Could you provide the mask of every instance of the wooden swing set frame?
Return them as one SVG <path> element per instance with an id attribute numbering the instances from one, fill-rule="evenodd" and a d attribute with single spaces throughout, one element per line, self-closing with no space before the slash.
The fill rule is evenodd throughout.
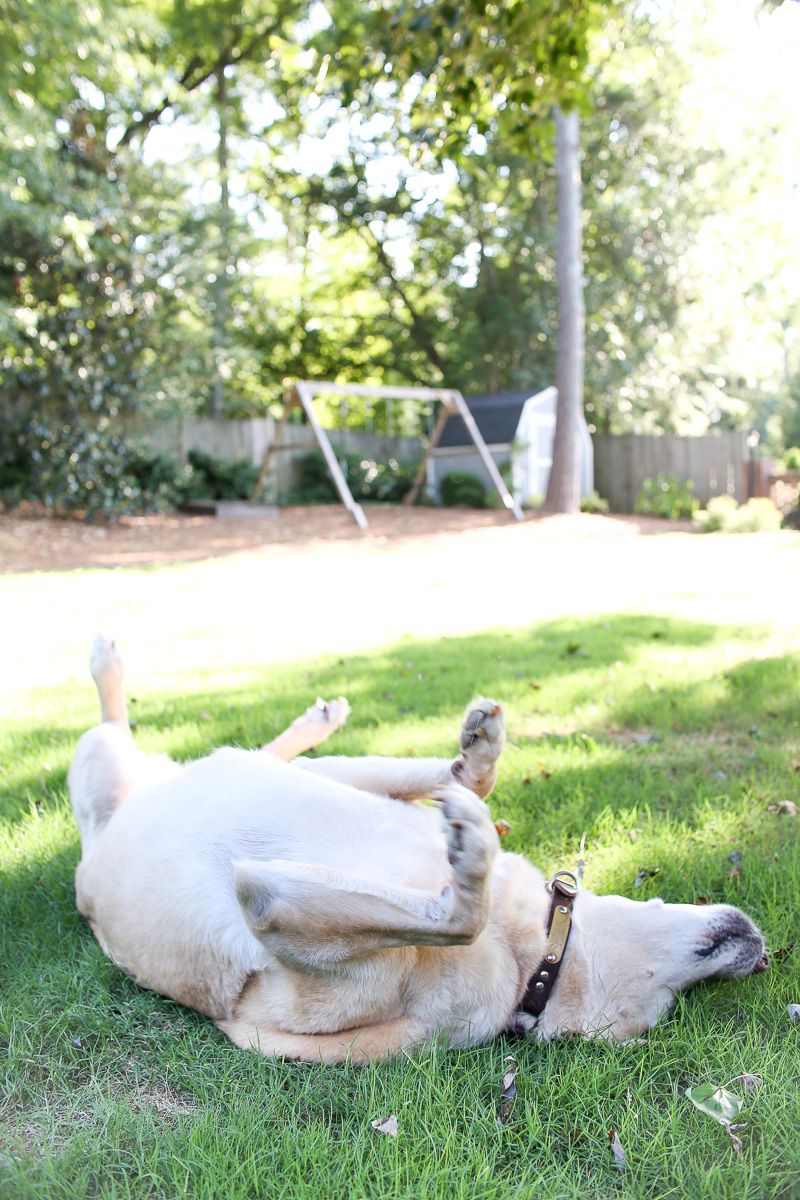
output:
<path id="1" fill-rule="evenodd" d="M 352 495 L 326 431 L 317 420 L 313 402 L 316 395 L 331 394 L 426 402 L 439 401 L 441 406 L 433 432 L 426 446 L 412 488 L 403 499 L 402 504 L 414 505 L 425 479 L 428 460 L 439 441 L 446 422 L 450 416 L 457 415 L 461 417 L 487 471 L 505 506 L 519 522 L 524 520 L 522 510 L 509 491 L 500 474 L 461 392 L 455 389 L 358 385 L 318 381 L 298 381 L 284 399 L 284 411 L 277 426 L 274 439 L 266 450 L 252 496 L 254 503 L 259 499 L 275 452 L 279 445 L 290 413 L 301 406 L 314 433 L 342 502 L 362 530 L 368 529 L 368 522 L 361 506 Z"/>

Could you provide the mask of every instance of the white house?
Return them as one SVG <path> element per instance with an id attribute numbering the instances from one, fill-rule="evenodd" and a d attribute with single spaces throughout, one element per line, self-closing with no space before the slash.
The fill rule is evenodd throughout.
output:
<path id="1" fill-rule="evenodd" d="M 521 504 L 546 492 L 552 460 L 553 441 L 555 432 L 557 391 L 554 386 L 537 392 L 523 391 L 492 393 L 464 398 L 481 434 L 499 468 L 510 460 L 512 465 L 512 489 L 516 500 Z M 437 495 L 439 483 L 446 474 L 456 471 L 477 475 L 490 490 L 493 485 L 461 418 L 450 416 L 428 463 L 428 488 Z M 581 472 L 581 495 L 587 495 L 594 490 L 594 469 L 592 441 L 585 421 L 581 418 L 582 463 Z"/>

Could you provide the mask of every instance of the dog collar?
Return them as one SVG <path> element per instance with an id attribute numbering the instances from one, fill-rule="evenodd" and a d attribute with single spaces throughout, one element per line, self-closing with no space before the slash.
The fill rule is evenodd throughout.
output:
<path id="1" fill-rule="evenodd" d="M 571 871 L 557 871 L 546 886 L 551 896 L 551 901 L 546 928 L 548 940 L 545 954 L 530 978 L 518 1009 L 536 1018 L 541 1016 L 557 979 L 563 956 L 571 930 L 573 905 L 579 889 L 578 878 Z"/>

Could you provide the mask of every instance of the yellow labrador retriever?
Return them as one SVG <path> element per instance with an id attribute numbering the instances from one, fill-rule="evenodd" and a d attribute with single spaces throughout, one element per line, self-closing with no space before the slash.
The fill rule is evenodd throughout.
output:
<path id="1" fill-rule="evenodd" d="M 524 1026 L 543 1039 L 571 1032 L 629 1038 L 656 1024 L 680 991 L 707 977 L 744 977 L 768 965 L 762 935 L 749 918 L 729 905 L 696 906 L 592 895 L 563 880 L 549 891 L 540 872 L 519 855 L 502 852 L 486 806 L 505 739 L 503 707 L 488 700 L 476 701 L 462 724 L 461 753 L 455 760 L 294 758 L 332 733 L 348 715 L 345 700 L 311 710 L 260 752 L 225 748 L 184 767 L 136 751 L 130 734 L 123 691 L 123 665 L 114 642 L 100 636 L 92 647 L 91 670 L 100 694 L 103 723 L 81 737 L 69 775 L 71 801 L 82 840 L 82 858 L 76 874 L 77 903 L 104 951 L 139 983 L 206 1014 L 239 1046 L 310 1061 L 372 1061 L 440 1038 L 455 1046 L 483 1043 L 511 1026 Z"/>

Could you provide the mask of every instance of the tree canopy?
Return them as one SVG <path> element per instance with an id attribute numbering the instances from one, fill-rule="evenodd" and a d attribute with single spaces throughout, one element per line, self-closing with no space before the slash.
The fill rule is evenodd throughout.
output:
<path id="1" fill-rule="evenodd" d="M 140 4 L 0 0 L 4 138 L 0 147 L 0 397 L 7 416 L 30 406 L 68 415 L 210 411 L 220 400 L 226 415 L 260 413 L 279 400 L 287 379 L 303 377 L 380 382 L 448 383 L 468 393 L 544 386 L 554 381 L 556 320 L 553 104 L 579 105 L 582 131 L 586 336 L 585 417 L 596 430 L 697 430 L 755 424 L 776 448 L 798 438 L 800 300 L 791 268 L 800 247 L 788 213 L 784 163 L 798 145 L 787 107 L 768 94 L 755 108 L 687 18 L 597 3 L 448 0 L 302 3 L 297 0 L 145 0 Z M 734 136 L 719 112 L 724 103 L 743 114 Z"/>

